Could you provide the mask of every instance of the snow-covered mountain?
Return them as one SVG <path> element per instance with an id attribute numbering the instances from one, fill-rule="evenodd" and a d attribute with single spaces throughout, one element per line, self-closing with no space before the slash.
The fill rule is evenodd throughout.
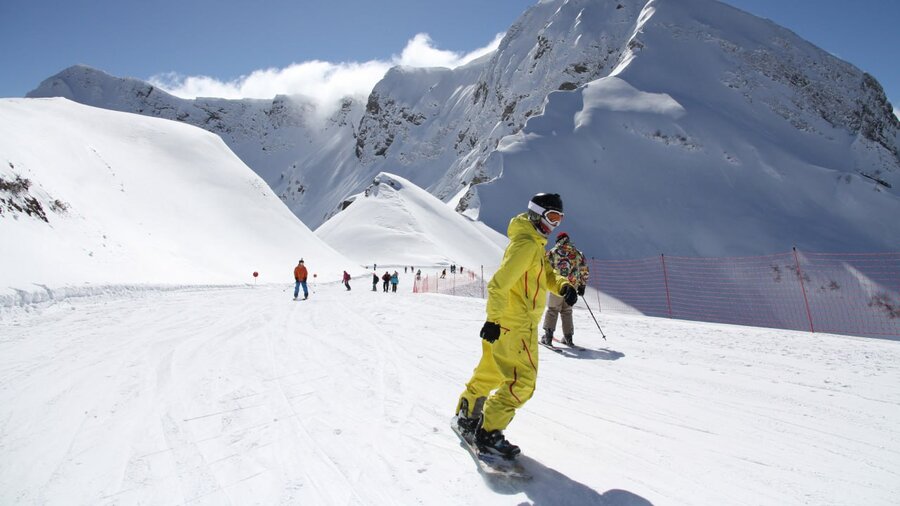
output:
<path id="1" fill-rule="evenodd" d="M 131 78 L 117 78 L 85 65 L 74 65 L 47 79 L 36 89 L 28 93 L 27 97 L 62 97 L 88 105 L 184 122 L 207 130 L 220 136 L 230 148 L 288 203 L 302 201 L 309 184 L 291 178 L 292 169 L 320 150 L 336 144 L 353 146 L 356 128 L 362 114 L 362 105 L 350 98 L 343 99 L 338 109 L 325 118 L 313 100 L 299 95 L 287 96 L 280 95 L 271 100 L 252 99 L 234 100 L 214 98 L 180 99 L 146 82 Z"/>
<path id="2" fill-rule="evenodd" d="M 568 227 L 581 246 L 594 256 L 636 256 L 654 254 L 742 255 L 785 250 L 791 246 L 830 250 L 897 249 L 900 245 L 900 224 L 886 217 L 897 215 L 900 181 L 900 124 L 876 79 L 775 24 L 713 0 L 545 0 L 531 7 L 512 25 L 495 52 L 456 69 L 393 68 L 373 90 L 363 111 L 348 101 L 345 116 L 325 123 L 334 135 L 319 135 L 309 128 L 293 131 L 295 144 L 312 138 L 310 150 L 280 151 L 283 157 L 261 157 L 265 128 L 243 138 L 243 145 L 225 135 L 226 142 L 265 179 L 296 214 L 314 228 L 345 207 L 345 199 L 364 190 L 381 171 L 407 179 L 460 211 L 502 232 L 510 214 L 521 211 L 533 192 L 560 191 L 566 202 Z M 150 98 L 117 80 L 115 86 L 84 85 L 82 78 L 55 76 L 29 95 L 44 96 L 68 92 L 76 101 L 87 94 L 95 105 L 163 116 Z M 253 101 L 219 101 L 240 108 Z M 227 121 L 242 122 L 240 114 L 230 114 Z"/>
<path id="3" fill-rule="evenodd" d="M 138 284 L 182 285 L 251 283 L 254 270 L 262 282 L 292 282 L 292 270 L 301 256 L 321 280 L 339 280 L 343 269 L 357 271 L 361 268 L 323 243 L 285 207 L 268 186 L 230 151 L 219 137 L 189 125 L 85 106 L 63 99 L 0 99 L 0 247 L 0 297 L 11 303 L 54 288 Z"/>
<path id="4" fill-rule="evenodd" d="M 533 192 L 558 190 L 567 202 L 567 229 L 574 232 L 585 249 L 595 256 L 636 256 L 658 254 L 740 255 L 788 250 L 791 245 L 832 251 L 897 249 L 900 245 L 900 223 L 887 218 L 900 212 L 900 126 L 877 80 L 770 22 L 712 0 L 656 1 L 559 0 L 538 3 L 515 23 L 492 56 L 455 71 L 395 69 L 373 90 L 357 139 L 361 162 L 372 170 L 386 165 L 452 203 L 460 196 L 459 209 L 478 208 L 472 214 L 499 231 Z"/>
<path id="5" fill-rule="evenodd" d="M 443 265 L 456 264 L 476 268 L 483 265 L 491 273 L 498 265 L 508 240 L 505 236 L 457 213 L 430 194 L 401 177 L 381 172 L 362 193 L 353 196 L 345 202 L 348 207 L 316 230 L 315 234 L 325 242 L 360 264 L 392 263 L 406 265 Z"/>

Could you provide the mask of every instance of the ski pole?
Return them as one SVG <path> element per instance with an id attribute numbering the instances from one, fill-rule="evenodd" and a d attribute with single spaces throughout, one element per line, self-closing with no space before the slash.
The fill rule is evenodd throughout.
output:
<path id="1" fill-rule="evenodd" d="M 589 306 L 582 296 L 581 300 L 584 302 L 584 303 L 595 322 L 601 334 L 601 335 L 605 341 L 606 339 L 605 335 L 603 332 L 597 320 Z"/>

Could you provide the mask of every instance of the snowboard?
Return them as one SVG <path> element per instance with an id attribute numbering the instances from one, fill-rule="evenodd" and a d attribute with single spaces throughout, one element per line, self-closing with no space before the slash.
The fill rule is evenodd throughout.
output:
<path id="1" fill-rule="evenodd" d="M 474 442 L 469 440 L 458 430 L 457 423 L 457 418 L 455 415 L 451 420 L 451 428 L 463 444 L 478 467 L 479 471 L 484 475 L 491 478 L 507 479 L 525 481 L 532 479 L 532 475 L 516 460 L 507 460 L 499 456 L 480 452 Z"/>

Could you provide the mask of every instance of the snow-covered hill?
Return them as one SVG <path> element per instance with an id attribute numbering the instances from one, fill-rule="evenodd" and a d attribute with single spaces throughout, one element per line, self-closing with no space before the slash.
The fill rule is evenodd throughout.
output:
<path id="1" fill-rule="evenodd" d="M 491 273 L 499 263 L 508 238 L 455 212 L 433 196 L 401 177 L 381 172 L 363 192 L 346 200 L 345 209 L 314 231 L 320 239 L 360 264 L 443 265 L 456 264 L 475 268 L 483 266 Z"/>
<path id="2" fill-rule="evenodd" d="M 374 88 L 363 110 L 354 102 L 324 124 L 325 135 L 306 127 L 276 130 L 259 116 L 230 113 L 231 109 L 274 110 L 274 104 L 251 105 L 254 101 L 198 101 L 190 104 L 201 111 L 184 117 L 185 105 L 172 106 L 169 99 L 157 102 L 158 91 L 122 79 L 109 86 L 85 78 L 87 69 L 75 68 L 45 82 L 29 96 L 64 94 L 101 106 L 191 121 L 222 134 L 228 144 L 274 188 L 287 205 L 313 229 L 338 212 L 348 197 L 362 192 L 381 171 L 395 174 L 423 188 L 450 205 L 502 232 L 509 214 L 538 191 L 560 191 L 566 200 L 568 219 L 582 247 L 595 256 L 638 256 L 650 254 L 742 255 L 783 251 L 792 245 L 809 250 L 897 249 L 900 223 L 886 217 L 895 215 L 900 191 L 900 124 L 876 79 L 775 24 L 713 0 L 547 0 L 536 3 L 511 26 L 495 52 L 456 69 L 393 68 Z M 302 104 L 285 108 L 284 122 L 306 124 Z M 269 156 L 269 138 L 286 147 Z"/>
<path id="3" fill-rule="evenodd" d="M 144 284 L 184 285 L 250 283 L 255 270 L 263 282 L 292 282 L 292 270 L 302 256 L 310 269 L 324 279 L 338 279 L 344 269 L 355 270 L 361 268 L 323 243 L 285 207 L 268 186 L 232 153 L 219 137 L 189 125 L 81 105 L 64 99 L 4 99 L 0 101 L 0 240 L 0 295 L 8 302 L 30 298 L 33 292 L 52 298 L 52 288 Z"/>
<path id="4" fill-rule="evenodd" d="M 309 184 L 291 178 L 290 169 L 322 149 L 336 143 L 352 146 L 356 127 L 362 114 L 362 105 L 350 98 L 345 98 L 336 111 L 327 116 L 312 99 L 298 95 L 290 96 L 277 96 L 270 100 L 251 99 L 235 100 L 213 98 L 183 99 L 174 96 L 146 82 L 131 78 L 118 78 L 84 65 L 74 65 L 47 79 L 26 95 L 31 98 L 46 97 L 62 97 L 88 105 L 184 122 L 216 133 L 249 166 L 263 178 L 287 203 L 302 202 Z"/>

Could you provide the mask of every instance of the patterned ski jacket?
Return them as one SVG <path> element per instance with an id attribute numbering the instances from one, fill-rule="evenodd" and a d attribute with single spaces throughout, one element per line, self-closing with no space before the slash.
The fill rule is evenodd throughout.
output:
<path id="1" fill-rule="evenodd" d="M 587 286 L 589 275 L 589 269 L 585 261 L 584 255 L 572 244 L 568 238 L 566 238 L 559 242 L 547 252 L 547 257 L 551 265 L 561 276 L 566 277 L 573 286 Z"/>

